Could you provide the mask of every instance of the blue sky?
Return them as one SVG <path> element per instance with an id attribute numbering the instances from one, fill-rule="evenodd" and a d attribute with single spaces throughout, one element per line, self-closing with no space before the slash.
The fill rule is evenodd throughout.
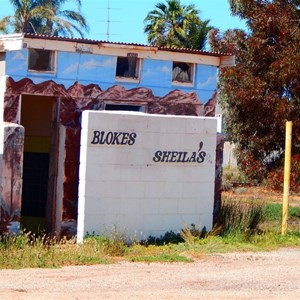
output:
<path id="1" fill-rule="evenodd" d="M 143 21 L 149 11 L 153 10 L 158 2 L 164 2 L 164 0 L 82 0 L 82 14 L 86 17 L 91 31 L 85 37 L 90 39 L 103 40 L 107 40 L 108 1 L 110 3 L 109 18 L 110 18 L 109 29 L 109 41 L 116 42 L 121 42 L 146 44 L 146 36 L 143 32 L 144 25 Z M 228 0 L 181 0 L 181 4 L 195 4 L 200 11 L 200 18 L 204 20 L 209 19 L 211 25 L 216 27 L 223 31 L 230 28 L 245 28 L 245 24 L 236 17 L 231 16 L 229 8 Z M 13 14 L 13 10 L 8 0 L 0 0 L 0 20 L 5 16 Z M 74 8 L 74 6 L 67 6 L 66 8 Z"/>

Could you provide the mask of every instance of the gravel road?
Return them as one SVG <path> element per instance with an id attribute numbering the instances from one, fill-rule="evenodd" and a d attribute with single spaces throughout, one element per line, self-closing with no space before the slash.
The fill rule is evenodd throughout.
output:
<path id="1" fill-rule="evenodd" d="M 23 299 L 44 299 L 48 300 L 75 299 L 223 299 L 290 299 L 300 299 L 300 248 L 295 249 L 281 249 L 277 251 L 258 253 L 232 253 L 212 255 L 208 255 L 192 263 L 133 263 L 122 261 L 114 264 L 104 265 L 64 267 L 60 269 L 34 269 L 12 270 L 0 270 L 0 299 L 6 300 Z"/>

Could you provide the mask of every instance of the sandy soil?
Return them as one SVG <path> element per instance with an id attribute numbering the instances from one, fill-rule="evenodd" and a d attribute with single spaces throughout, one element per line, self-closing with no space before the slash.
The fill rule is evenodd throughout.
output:
<path id="1" fill-rule="evenodd" d="M 123 261 L 108 265 L 80 266 L 66 267 L 59 269 L 34 269 L 12 270 L 0 270 L 0 299 L 45 299 L 49 300 L 66 299 L 266 299 L 300 299 L 300 248 L 296 249 L 282 249 L 278 251 L 263 253 L 232 253 L 213 255 L 208 255 L 203 258 L 192 263 L 173 263 L 169 264 L 155 263 L 132 263 Z"/>
<path id="2" fill-rule="evenodd" d="M 282 203 L 283 197 L 283 193 L 258 186 L 252 187 L 237 187 L 231 191 L 226 191 L 222 192 L 222 197 L 234 199 L 262 199 L 268 202 Z M 300 206 L 300 194 L 292 193 L 289 196 L 289 204 L 292 205 L 296 206 Z"/>

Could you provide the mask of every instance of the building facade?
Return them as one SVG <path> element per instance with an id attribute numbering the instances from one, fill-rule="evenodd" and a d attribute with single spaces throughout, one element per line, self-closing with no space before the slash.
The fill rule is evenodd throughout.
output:
<path id="1" fill-rule="evenodd" d="M 153 114 L 197 116 L 215 116 L 217 79 L 219 67 L 234 66 L 234 55 L 186 49 L 174 49 L 124 43 L 113 43 L 91 40 L 21 34 L 0 35 L 0 123 L 2 124 L 0 145 L 2 158 L 0 171 L 1 193 L 0 232 L 17 230 L 20 225 L 30 230 L 45 229 L 51 233 L 70 235 L 76 233 L 78 195 L 81 113 L 85 110 L 106 110 L 137 111 Z M 218 178 L 221 155 L 217 155 L 216 174 L 216 191 L 221 181 Z M 218 136 L 217 151 L 221 149 L 222 139 Z M 216 208 L 220 200 L 215 200 Z M 217 191 L 214 198 L 219 197 Z"/>

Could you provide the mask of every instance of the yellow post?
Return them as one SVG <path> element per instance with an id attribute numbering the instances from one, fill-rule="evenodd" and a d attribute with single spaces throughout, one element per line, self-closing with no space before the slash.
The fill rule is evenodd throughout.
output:
<path id="1" fill-rule="evenodd" d="M 284 179 L 283 198 L 283 202 L 282 221 L 282 235 L 285 235 L 287 232 L 288 210 L 289 202 L 290 178 L 291 153 L 292 137 L 292 121 L 287 121 L 286 124 L 286 132 L 285 149 L 285 153 L 284 174 Z"/>

